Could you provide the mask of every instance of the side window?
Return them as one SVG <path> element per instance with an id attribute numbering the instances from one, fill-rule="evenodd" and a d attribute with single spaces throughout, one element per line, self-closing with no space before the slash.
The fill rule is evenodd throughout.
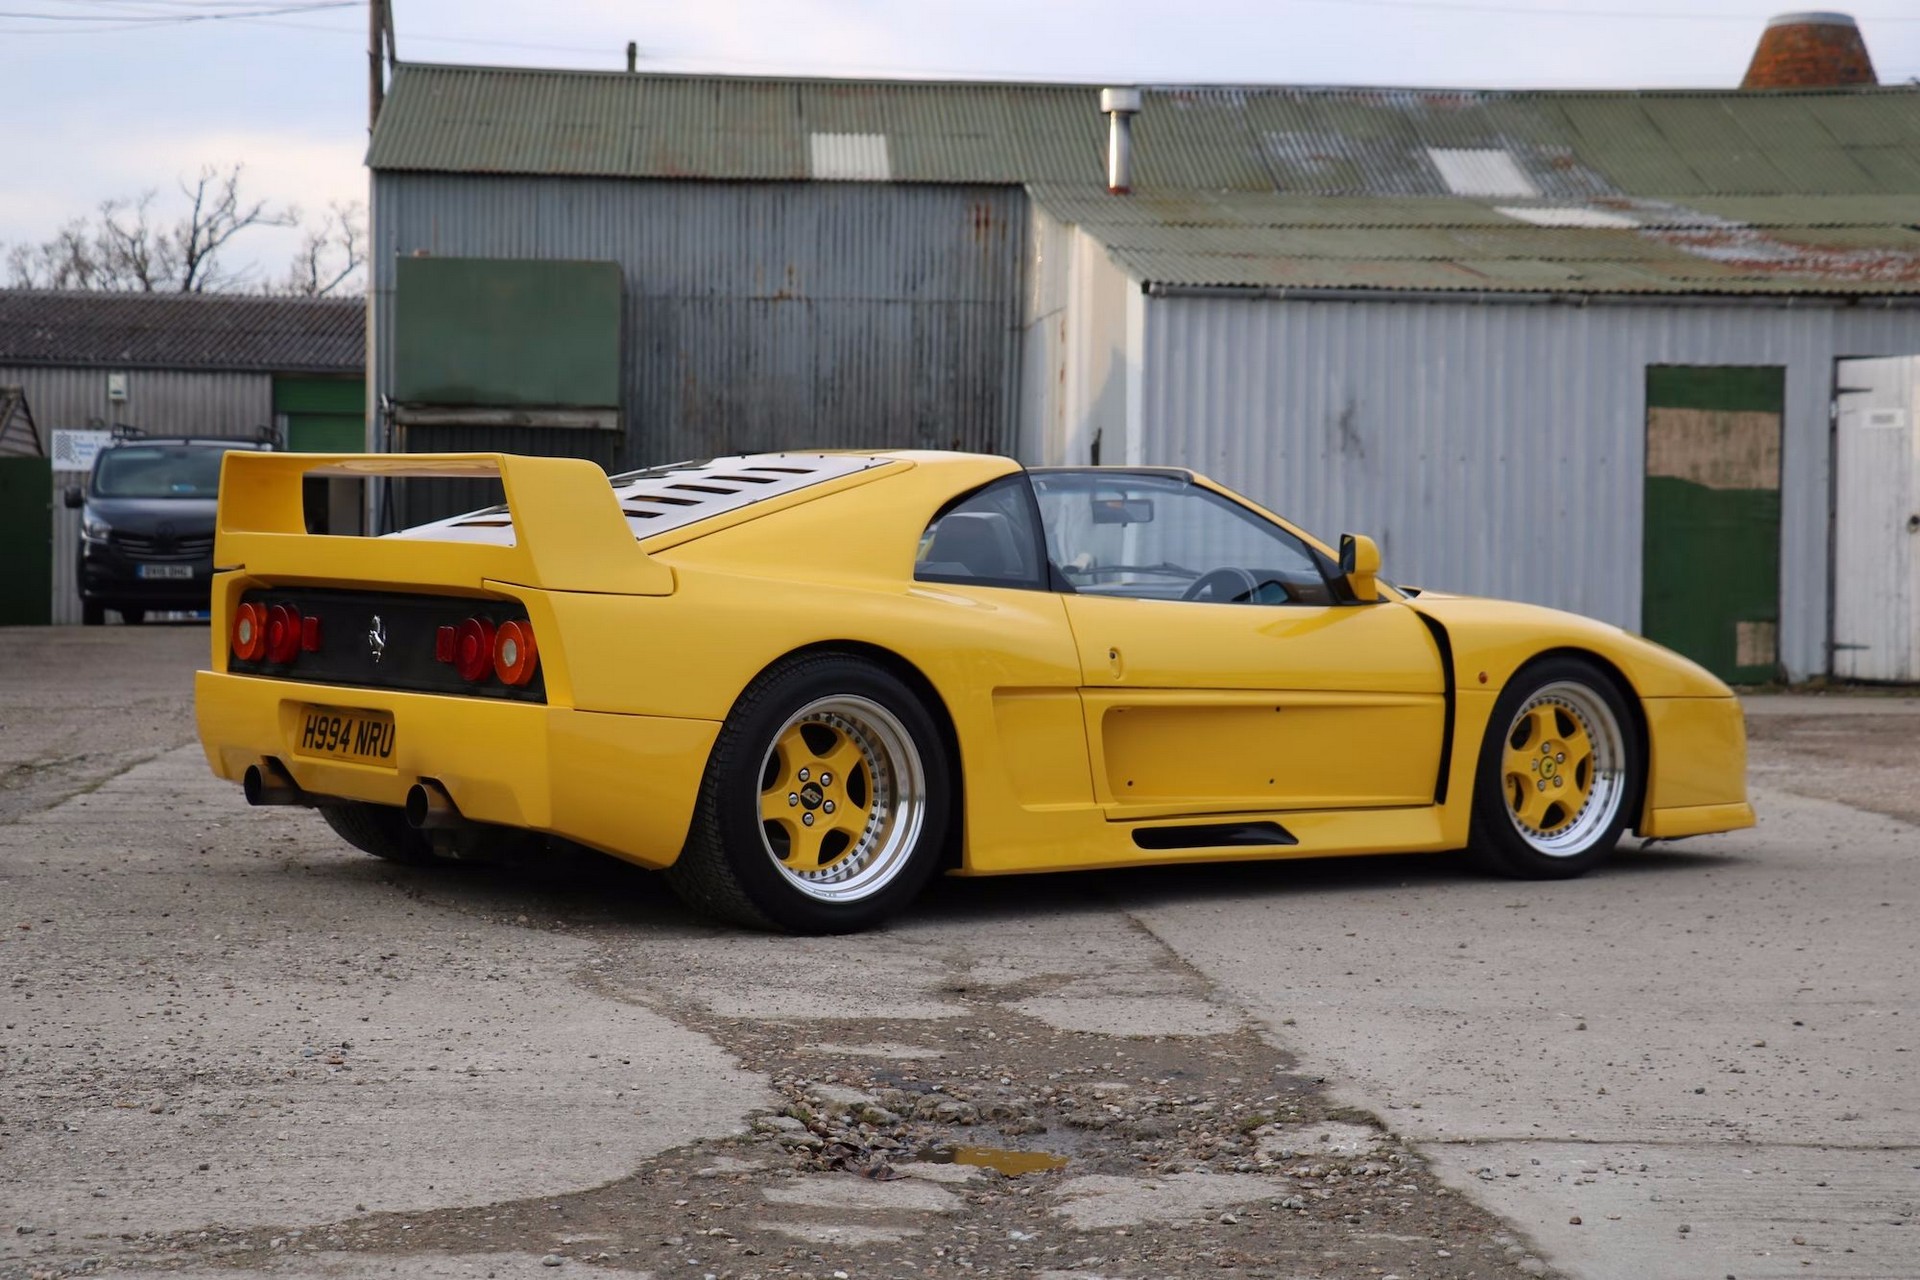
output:
<path id="1" fill-rule="evenodd" d="M 1310 548 L 1288 530 L 1213 492 L 1175 475 L 1089 471 L 1036 472 L 1033 480 L 1046 536 L 1047 554 L 1077 593 L 1213 603 L 1258 604 L 1332 604 L 1333 595 Z"/>
<path id="2" fill-rule="evenodd" d="M 1046 581 L 1039 557 L 1040 539 L 1028 480 L 1025 473 L 1001 478 L 952 503 L 935 517 L 921 536 L 915 562 L 916 580 L 1033 589 L 1044 589 Z"/>

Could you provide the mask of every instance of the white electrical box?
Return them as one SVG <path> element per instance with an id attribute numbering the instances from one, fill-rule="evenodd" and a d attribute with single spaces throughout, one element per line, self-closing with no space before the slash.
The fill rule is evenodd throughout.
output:
<path id="1" fill-rule="evenodd" d="M 114 404 L 124 404 L 128 399 L 127 376 L 124 372 L 112 372 L 107 375 L 107 392 L 109 401 Z"/>

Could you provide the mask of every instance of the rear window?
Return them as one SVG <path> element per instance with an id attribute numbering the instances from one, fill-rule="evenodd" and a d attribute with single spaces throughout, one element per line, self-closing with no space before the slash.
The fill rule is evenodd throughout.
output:
<path id="1" fill-rule="evenodd" d="M 216 498 L 221 466 L 226 449 L 218 446 L 154 445 L 130 445 L 101 452 L 93 479 L 93 493 L 103 497 L 144 498 Z"/>

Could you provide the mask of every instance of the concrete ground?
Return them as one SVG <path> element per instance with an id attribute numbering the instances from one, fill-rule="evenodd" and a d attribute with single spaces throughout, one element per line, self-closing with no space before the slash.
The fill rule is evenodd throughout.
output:
<path id="1" fill-rule="evenodd" d="M 1582 882 L 1504 884 L 1460 878 L 1429 862 L 1406 859 L 1144 877 L 1117 895 L 1127 910 L 1360 1104 L 1432 1155 L 1444 1176 L 1530 1234 L 1558 1266 L 1583 1277 L 1784 1276 L 1910 1277 L 1920 1275 L 1920 834 L 1920 699 L 1774 696 L 1749 699 L 1758 829 L 1628 852 Z"/>
<path id="2" fill-rule="evenodd" d="M 249 811 L 190 746 L 189 673 L 206 652 L 204 628 L 7 632 L 0 702 L 0 1274 L 528 1275 L 589 1266 L 651 1275 L 1038 1274 L 1052 1279 L 1217 1274 L 1341 1276 L 1920 1276 L 1920 1090 L 1914 873 L 1920 837 L 1920 700 L 1848 697 L 1755 699 L 1749 706 L 1760 829 L 1623 855 L 1586 881 L 1541 886 L 1480 879 L 1441 859 L 1389 858 L 943 884 L 898 926 L 856 939 L 797 940 L 740 934 L 692 919 L 645 874 L 598 861 L 529 871 L 394 868 L 346 849 L 304 811 Z M 987 1170 L 1000 1146 L 1064 1157 L 1062 1168 L 1011 1178 Z"/>

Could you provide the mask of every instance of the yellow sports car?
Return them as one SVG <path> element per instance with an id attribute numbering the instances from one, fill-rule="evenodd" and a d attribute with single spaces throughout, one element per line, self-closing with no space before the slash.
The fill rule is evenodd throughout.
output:
<path id="1" fill-rule="evenodd" d="M 1725 685 L 1687 659 L 1614 627 L 1542 608 L 1396 588 L 1381 577 L 1374 543 L 1349 534 L 1335 550 L 1207 479 L 1178 468 L 1025 468 L 1005 457 L 923 452 L 745 455 L 608 477 L 588 461 L 491 455 L 227 455 L 220 494 L 211 668 L 196 677 L 198 729 L 212 768 L 258 803 L 313 805 L 354 846 L 405 862 L 564 839 L 662 871 L 688 902 L 736 922 L 808 933 L 858 929 L 905 907 L 936 870 L 978 875 L 1193 861 L 1470 849 L 1499 872 L 1528 877 L 1573 877 L 1605 858 L 1625 829 L 1670 838 L 1749 826 L 1742 710 Z M 301 489 L 315 475 L 396 480 L 499 477 L 506 504 L 375 539 L 307 534 Z"/>

